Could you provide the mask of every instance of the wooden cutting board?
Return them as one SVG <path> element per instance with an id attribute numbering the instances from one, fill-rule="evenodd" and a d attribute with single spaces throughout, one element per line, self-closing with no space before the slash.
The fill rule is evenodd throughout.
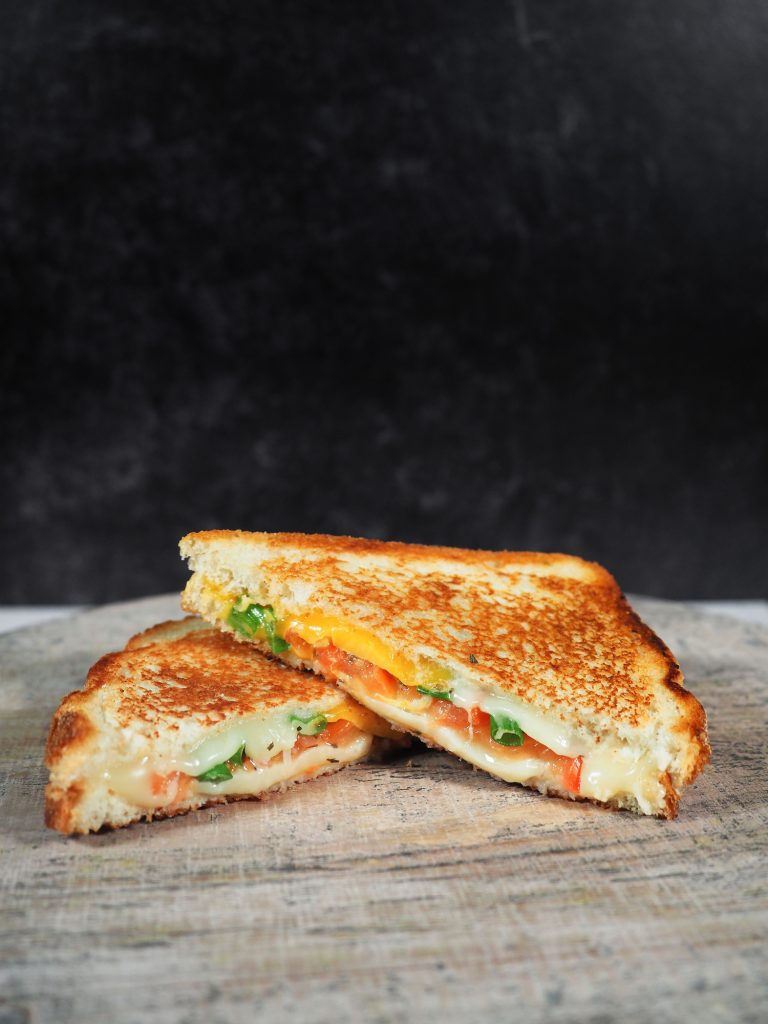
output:
<path id="1" fill-rule="evenodd" d="M 0 637 L 0 887 L 0 1024 L 40 1021 L 159 1022 L 305 1021 L 582 1022 L 768 1021 L 768 630 L 661 602 L 637 599 L 638 610 L 680 657 L 688 682 L 708 711 L 714 762 L 683 800 L 679 819 L 668 823 L 550 799 L 498 782 L 446 755 L 422 751 L 389 766 L 356 766 L 265 803 L 243 803 L 93 837 L 65 838 L 44 829 L 42 751 L 52 711 L 66 691 L 79 687 L 90 664 L 138 630 L 179 613 L 176 597 L 161 597 L 104 608 Z"/>

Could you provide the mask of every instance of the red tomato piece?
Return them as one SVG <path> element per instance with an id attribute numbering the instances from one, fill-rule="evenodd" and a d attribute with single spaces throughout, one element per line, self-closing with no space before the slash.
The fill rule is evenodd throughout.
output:
<path id="1" fill-rule="evenodd" d="M 313 736 L 298 735 L 292 753 L 297 754 L 320 744 L 331 744 L 338 746 L 348 742 L 360 731 L 353 723 L 345 720 L 340 720 L 328 724 L 322 732 Z"/>
<path id="2" fill-rule="evenodd" d="M 342 674 L 349 675 L 354 675 L 355 660 L 352 656 L 332 644 L 315 648 L 315 659 L 322 672 L 326 677 L 334 679 Z"/>
<path id="3" fill-rule="evenodd" d="M 360 731 L 353 723 L 342 719 L 335 722 L 329 723 L 326 729 L 316 738 L 321 742 L 339 745 L 350 741 Z"/>
<path id="4" fill-rule="evenodd" d="M 312 659 L 314 650 L 311 644 L 306 641 L 293 630 L 288 630 L 284 638 L 289 644 L 297 656 L 302 659 L 308 661 Z"/>
<path id="5" fill-rule="evenodd" d="M 472 726 L 474 732 L 479 733 L 483 735 L 490 734 L 490 715 L 482 710 L 478 707 L 473 707 L 470 711 L 470 719 Z"/>
<path id="6" fill-rule="evenodd" d="M 343 674 L 361 683 L 371 695 L 389 698 L 396 697 L 403 686 L 393 675 L 365 660 L 356 657 L 331 644 L 315 649 L 315 659 L 323 675 L 332 680 Z"/>
<path id="7" fill-rule="evenodd" d="M 310 736 L 298 735 L 293 748 L 293 752 L 297 754 L 318 745 L 321 739 L 317 736 Z"/>
<path id="8" fill-rule="evenodd" d="M 579 757 L 566 759 L 568 762 L 563 769 L 563 786 L 570 792 L 577 794 L 580 792 L 580 786 L 581 774 L 583 763 L 583 756 L 577 756 Z"/>
<path id="9" fill-rule="evenodd" d="M 466 710 L 461 708 L 457 707 L 448 701 L 439 699 L 435 699 L 429 709 L 431 716 L 437 720 L 438 724 L 460 730 L 467 729 L 469 722 L 469 716 Z"/>
<path id="10" fill-rule="evenodd" d="M 154 796 L 165 796 L 169 805 L 173 805 L 182 801 L 188 793 L 192 781 L 191 777 L 177 770 L 166 775 L 154 773 L 150 776 L 150 790 Z"/>
<path id="11" fill-rule="evenodd" d="M 151 792 L 154 796 L 158 796 L 165 791 L 167 783 L 167 776 L 157 773 L 153 773 L 150 777 L 150 788 Z"/>

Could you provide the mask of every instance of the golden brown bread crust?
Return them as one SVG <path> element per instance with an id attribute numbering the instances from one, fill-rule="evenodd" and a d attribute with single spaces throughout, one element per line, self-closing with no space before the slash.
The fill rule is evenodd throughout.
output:
<path id="1" fill-rule="evenodd" d="M 73 829 L 73 815 L 84 794 L 84 786 L 80 783 L 74 783 L 66 788 L 50 785 L 46 786 L 45 797 L 44 818 L 46 826 L 64 833 L 70 833 Z"/>
<path id="2" fill-rule="evenodd" d="M 613 577 L 603 567 L 568 555 L 521 552 L 489 552 L 320 535 L 254 533 L 216 530 L 190 534 L 181 540 L 181 550 L 195 572 L 182 598 L 185 609 L 206 615 L 204 577 L 236 593 L 243 588 L 289 613 L 319 612 L 364 630 L 413 661 L 426 656 L 477 685 L 494 687 L 523 702 L 595 731 L 603 727 L 622 735 L 636 734 L 643 745 L 652 745 L 660 733 L 674 738 L 674 786 L 666 801 L 667 813 L 674 814 L 677 798 L 673 789 L 692 781 L 709 759 L 705 711 L 683 684 L 682 672 L 668 648 L 633 611 Z"/>
<path id="3" fill-rule="evenodd" d="M 326 774 L 332 774 L 344 767 L 340 764 L 326 766 L 311 775 L 302 775 L 288 782 L 257 794 L 231 794 L 226 796 L 201 798 L 192 804 L 185 804 L 164 808 L 138 810 L 119 822 L 105 822 L 98 831 L 102 833 L 112 831 L 142 821 L 148 822 L 172 818 L 210 807 L 240 801 L 265 801 L 277 796 L 288 789 Z M 68 835 L 75 833 L 85 834 L 90 830 L 79 827 L 76 818 L 78 809 L 86 791 L 81 784 L 76 783 L 65 789 L 49 785 L 46 789 L 45 797 L 44 818 L 46 826 Z"/>
<path id="4" fill-rule="evenodd" d="M 179 542 L 182 550 L 191 542 L 204 544 L 229 543 L 236 541 L 256 542 L 261 546 L 279 551 L 289 548 L 298 552 L 305 551 L 314 556 L 319 553 L 333 559 L 340 555 L 358 556 L 381 555 L 391 562 L 398 563 L 407 571 L 415 560 L 436 562 L 454 561 L 461 565 L 509 568 L 534 565 L 544 570 L 551 570 L 561 566 L 579 565 L 581 573 L 586 574 L 595 582 L 603 582 L 617 587 L 614 579 L 601 565 L 570 555 L 557 553 L 494 551 L 481 549 L 465 549 L 453 547 L 320 534 L 254 532 L 237 530 L 210 530 L 189 533 Z"/>
<path id="5" fill-rule="evenodd" d="M 131 637 L 127 643 L 125 649 L 148 646 L 155 643 L 167 642 L 183 638 L 193 632 L 209 629 L 209 624 L 195 615 L 188 615 L 182 619 L 166 620 L 161 623 L 152 626 Z"/>
<path id="6" fill-rule="evenodd" d="M 171 641 L 149 645 L 129 645 L 125 650 L 104 655 L 89 671 L 83 690 L 74 692 L 65 697 L 54 716 L 46 749 L 45 764 L 52 769 L 65 754 L 69 755 L 77 748 L 85 748 L 96 732 L 90 720 L 81 710 L 88 694 L 98 691 L 107 693 L 113 725 L 119 729 L 151 728 L 160 721 L 165 729 L 176 727 L 192 713 L 206 726 L 213 726 L 227 718 L 269 713 L 298 696 L 306 703 L 340 696 L 336 688 L 316 675 L 299 671 L 260 653 L 251 645 L 238 642 L 231 636 L 209 627 Z M 173 685 L 157 685 L 158 680 L 173 680 Z"/>
<path id="7" fill-rule="evenodd" d="M 622 593 L 619 600 L 632 627 L 648 646 L 657 650 L 665 663 L 666 671 L 658 684 L 668 691 L 678 710 L 677 719 L 670 728 L 687 743 L 689 756 L 685 767 L 680 773 L 682 783 L 687 785 L 693 781 L 709 761 L 711 755 L 705 711 L 700 703 L 691 692 L 684 687 L 682 671 L 668 647 L 639 617 L 631 607 Z M 664 816 L 671 818 L 676 817 L 679 798 L 668 771 L 662 780 L 667 796 L 666 805 L 668 813 Z"/>
<path id="8" fill-rule="evenodd" d="M 80 692 L 76 691 L 66 696 L 54 716 L 49 733 L 45 750 L 44 761 L 47 767 L 52 767 L 63 755 L 67 749 L 75 747 L 84 747 L 96 732 L 89 718 L 80 711 L 77 706 L 80 701 Z"/>
<path id="9" fill-rule="evenodd" d="M 487 552 L 320 535 L 246 533 L 242 531 L 208 531 L 189 535 L 180 542 L 183 554 L 219 545 L 226 552 L 254 548 L 253 564 L 279 590 L 311 590 L 305 604 L 339 616 L 383 639 L 396 650 L 417 654 L 420 648 L 450 660 L 522 700 L 587 710 L 633 729 L 646 723 L 661 691 L 678 707 L 693 735 L 700 733 L 703 721 L 701 706 L 682 686 L 682 673 L 667 647 L 633 612 L 613 577 L 602 567 L 571 556 L 522 552 Z M 188 610 L 201 611 L 187 591 L 183 604 Z"/>
<path id="10" fill-rule="evenodd" d="M 240 718 L 269 714 L 289 705 L 318 703 L 327 709 L 348 698 L 336 687 L 317 676 L 264 656 L 250 644 L 242 643 L 196 619 L 160 624 L 130 639 L 125 650 L 104 655 L 89 671 L 83 689 L 66 695 L 54 715 L 45 749 L 45 763 L 52 773 L 45 795 L 45 821 L 48 826 L 65 833 L 91 831 L 94 811 L 94 784 L 108 785 L 99 781 L 104 765 L 135 755 L 137 740 L 142 751 L 156 751 L 158 738 L 184 748 L 191 734 L 199 740 L 211 727 Z M 213 797 L 197 793 L 178 806 L 149 810 L 131 807 L 119 798 L 109 797 L 112 802 L 102 817 L 118 827 L 139 819 L 171 816 L 214 803 L 228 802 L 236 796 Z M 316 774 L 338 768 L 331 764 Z M 94 779 L 87 774 L 98 765 Z M 133 742 L 133 755 L 126 749 Z"/>

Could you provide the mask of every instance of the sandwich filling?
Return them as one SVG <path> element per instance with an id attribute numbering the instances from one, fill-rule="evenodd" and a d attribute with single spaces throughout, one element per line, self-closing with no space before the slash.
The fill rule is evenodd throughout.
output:
<path id="1" fill-rule="evenodd" d="M 310 706 L 267 718 L 243 719 L 221 732 L 209 737 L 185 754 L 158 764 L 145 757 L 136 762 L 113 766 L 102 772 L 102 780 L 108 789 L 127 802 L 146 809 L 168 809 L 197 798 L 255 796 L 283 783 L 311 777 L 363 758 L 370 752 L 374 734 L 392 736 L 391 730 L 371 712 L 345 701 L 330 710 L 323 710 Z"/>
<path id="2" fill-rule="evenodd" d="M 426 657 L 410 658 L 365 631 L 317 611 L 300 612 L 260 604 L 245 593 L 235 599 L 230 589 L 205 581 L 206 617 L 218 619 L 243 636 L 267 644 L 274 654 L 298 660 L 331 681 L 338 680 L 350 694 L 372 711 L 404 729 L 418 734 L 505 781 L 522 783 L 539 789 L 602 801 L 635 801 L 644 813 L 653 813 L 663 795 L 663 775 L 669 764 L 653 764 L 642 751 L 614 738 L 585 736 L 584 731 L 571 727 L 555 713 L 548 715 L 491 686 L 482 688 Z"/>

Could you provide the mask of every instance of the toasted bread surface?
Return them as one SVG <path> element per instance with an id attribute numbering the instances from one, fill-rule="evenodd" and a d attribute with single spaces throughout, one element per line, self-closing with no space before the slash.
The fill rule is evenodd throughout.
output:
<path id="1" fill-rule="evenodd" d="M 46 790 L 46 823 L 64 832 L 85 831 L 105 825 L 116 827 L 144 817 L 164 817 L 215 802 L 223 799 L 197 794 L 170 808 L 155 808 L 150 812 L 127 803 L 99 781 L 106 765 L 168 756 L 170 752 L 192 748 L 203 739 L 239 720 L 307 707 L 329 710 L 345 698 L 338 688 L 316 675 L 294 669 L 215 629 L 192 616 L 182 622 L 163 623 L 130 639 L 124 650 L 103 656 L 90 670 L 83 689 L 66 695 L 54 716 L 45 750 L 45 762 L 52 775 Z M 333 764 L 315 774 L 337 769 Z"/>
<path id="2" fill-rule="evenodd" d="M 312 609 L 358 627 L 414 661 L 426 657 L 480 687 L 491 687 L 595 733 L 611 733 L 649 746 L 662 743 L 672 748 L 672 777 L 677 788 L 694 777 L 709 757 L 704 709 L 684 687 L 681 670 L 667 647 L 634 613 L 611 574 L 596 564 L 563 554 L 478 551 L 326 536 L 210 531 L 186 535 L 179 546 L 194 572 L 181 601 L 187 610 L 210 616 L 206 587 L 210 581 L 234 595 L 244 591 L 258 600 L 292 612 Z"/>
<path id="3" fill-rule="evenodd" d="M 84 691 L 76 691 L 70 704 L 92 703 L 96 693 L 104 714 L 113 728 L 153 735 L 161 723 L 163 730 L 179 728 L 193 717 L 199 728 L 210 728 L 227 719 L 270 713 L 288 704 L 339 701 L 339 690 L 318 676 L 298 671 L 209 626 L 169 641 L 152 644 L 129 645 L 126 650 L 104 655 L 88 673 Z M 70 712 L 67 707 L 62 713 L 66 717 Z"/>
<path id="4" fill-rule="evenodd" d="M 697 701 L 682 687 L 682 672 L 667 648 L 633 612 L 610 573 L 598 566 L 571 556 L 530 553 L 488 552 L 339 538 L 294 535 L 211 531 L 185 537 L 181 551 L 208 577 L 244 585 L 284 603 L 313 607 L 353 622 L 401 651 L 436 658 L 457 668 L 465 677 L 489 682 L 525 701 L 607 715 L 616 723 L 638 729 L 658 712 L 657 702 L 663 701 L 665 711 L 679 704 L 694 725 L 698 719 Z M 190 610 L 197 611 L 194 588 L 183 597 Z"/>

